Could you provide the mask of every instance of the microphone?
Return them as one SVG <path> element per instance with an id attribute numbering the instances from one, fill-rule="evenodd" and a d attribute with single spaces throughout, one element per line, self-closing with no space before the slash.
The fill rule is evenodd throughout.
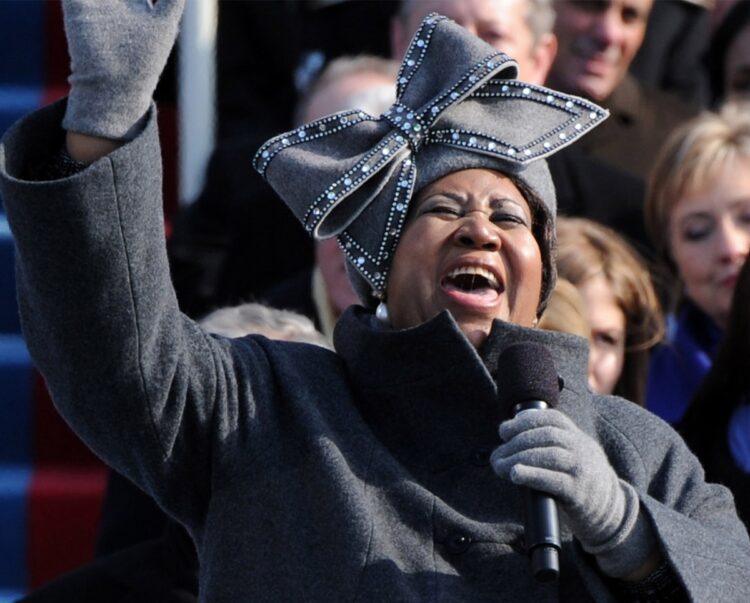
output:
<path id="1" fill-rule="evenodd" d="M 559 383 L 552 356 L 542 344 L 528 342 L 511 345 L 499 355 L 496 380 L 501 408 L 512 408 L 513 417 L 525 412 L 533 412 L 557 406 L 559 394 Z M 530 558 L 533 576 L 540 582 L 548 582 L 556 580 L 559 574 L 559 563 L 558 554 L 561 548 L 557 505 L 554 498 L 537 490 L 523 488 L 525 535 L 527 553 Z"/>

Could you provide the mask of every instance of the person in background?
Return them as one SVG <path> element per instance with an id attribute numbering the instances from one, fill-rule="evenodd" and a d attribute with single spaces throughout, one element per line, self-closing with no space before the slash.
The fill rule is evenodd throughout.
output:
<path id="1" fill-rule="evenodd" d="M 506 53 L 518 62 L 520 80 L 536 84 L 543 84 L 557 52 L 557 40 L 552 32 L 555 16 L 551 0 L 402 0 L 391 22 L 391 57 L 400 60 L 404 55 L 412 36 L 425 16 L 433 12 L 449 17 L 475 35 L 494 47 Z"/>
<path id="2" fill-rule="evenodd" d="M 294 126 L 293 109 L 318 70 L 334 57 L 364 53 L 388 56 L 388 26 L 396 3 L 373 0 L 347 0 L 334 2 L 302 1 L 217 1 L 218 15 L 216 46 L 216 145 L 206 169 L 204 189 L 192 203 L 182 206 L 173 218 L 168 247 L 173 281 L 182 311 L 196 319 L 215 309 L 256 299 L 260 293 L 314 265 L 314 246 L 303 229 L 260 176 L 247 169 L 248 161 L 269 136 Z M 273 230 L 266 227 L 265 222 L 274 223 Z"/>
<path id="3" fill-rule="evenodd" d="M 711 368 L 699 387 L 678 427 L 685 440 L 704 466 L 707 480 L 724 484 L 732 490 L 739 514 L 746 526 L 750 528 L 750 260 L 746 260 L 736 286 L 725 335 Z"/>
<path id="4" fill-rule="evenodd" d="M 637 252 L 621 237 L 609 228 L 586 219 L 561 217 L 558 221 L 558 271 L 560 276 L 575 285 L 583 300 L 584 315 L 590 327 L 592 341 L 589 358 L 589 382 L 594 392 L 602 394 L 616 394 L 642 405 L 645 401 L 645 391 L 650 349 L 661 340 L 664 330 L 662 313 L 648 268 Z"/>
<path id="5" fill-rule="evenodd" d="M 395 103 L 396 79 L 399 64 L 394 61 L 370 55 L 340 57 L 330 62 L 320 73 L 300 100 L 295 112 L 295 122 L 300 125 L 339 111 L 357 108 L 377 117 Z M 315 241 L 315 264 L 312 268 L 281 282 L 257 296 L 273 307 L 289 308 L 311 318 L 328 339 L 332 341 L 333 331 L 338 318 L 350 305 L 358 303 L 358 299 L 349 282 L 344 255 L 336 239 Z"/>
<path id="6" fill-rule="evenodd" d="M 647 391 L 647 407 L 670 423 L 676 423 L 681 419 L 698 386 L 707 373 L 727 326 L 732 298 L 741 267 L 750 249 L 750 111 L 741 105 L 729 104 L 719 113 L 706 113 L 685 124 L 667 142 L 652 172 L 646 205 L 646 224 L 661 264 L 671 280 L 670 310 L 673 316 L 666 339 L 652 354 Z"/>
<path id="7" fill-rule="evenodd" d="M 556 14 L 555 31 L 558 41 L 558 53 L 552 65 L 547 82 L 551 87 L 598 102 L 610 111 L 611 117 L 603 126 L 582 141 L 581 148 L 591 155 L 645 182 L 658 151 L 668 135 L 676 126 L 697 113 L 700 107 L 685 104 L 681 100 L 658 89 L 645 86 L 629 73 L 629 68 L 644 39 L 653 0 L 598 0 L 583 2 L 572 0 L 554 0 Z"/>

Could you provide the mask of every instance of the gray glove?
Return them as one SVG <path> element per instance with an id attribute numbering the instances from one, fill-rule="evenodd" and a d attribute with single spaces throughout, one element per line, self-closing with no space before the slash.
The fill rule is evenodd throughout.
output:
<path id="1" fill-rule="evenodd" d="M 119 140 L 130 140 L 139 132 L 140 122 L 148 110 L 154 90 L 175 41 L 185 0 L 159 0 L 155 4 L 148 0 L 63 0 L 65 28 L 71 60 L 70 92 L 63 127 L 67 130 L 94 136 Z"/>
<path id="2" fill-rule="evenodd" d="M 619 479 L 599 444 L 575 425 L 568 417 L 556 410 L 548 409 L 523 412 L 514 418 L 501 424 L 499 430 L 500 436 L 505 442 L 492 453 L 491 462 L 496 473 L 518 485 L 545 492 L 557 500 L 571 530 L 586 551 L 595 555 L 602 572 L 614 577 L 624 577 L 643 565 L 656 546 L 650 521 L 641 511 L 638 497 L 631 485 Z"/>

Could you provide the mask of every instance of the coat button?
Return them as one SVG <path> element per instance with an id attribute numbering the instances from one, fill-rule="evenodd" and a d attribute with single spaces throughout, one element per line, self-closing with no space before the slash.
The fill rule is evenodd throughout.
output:
<path id="1" fill-rule="evenodd" d="M 472 542 L 471 536 L 459 533 L 454 533 L 449 536 L 446 541 L 446 547 L 449 552 L 453 554 L 462 554 L 468 549 Z"/>

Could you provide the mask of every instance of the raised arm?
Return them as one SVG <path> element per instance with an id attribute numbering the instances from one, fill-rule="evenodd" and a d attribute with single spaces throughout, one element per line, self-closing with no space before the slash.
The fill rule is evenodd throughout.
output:
<path id="1" fill-rule="evenodd" d="M 111 152 L 136 135 L 141 129 L 155 89 L 176 37 L 185 0 L 159 0 L 155 3 L 149 0 L 64 0 L 63 5 L 65 28 L 71 60 L 72 73 L 70 80 L 71 88 L 64 120 L 67 151 L 74 160 L 88 164 Z"/>
<path id="2" fill-rule="evenodd" d="M 31 354 L 47 381 L 57 407 L 78 434 L 102 458 L 145 489 L 185 522 L 198 521 L 208 499 L 213 463 L 222 456 L 217 448 L 239 424 L 240 414 L 255 403 L 248 375 L 256 377 L 258 347 L 248 343 L 240 358 L 230 342 L 211 339 L 180 312 L 170 281 L 162 216 L 160 150 L 151 95 L 177 32 L 183 0 L 160 0 L 154 7 L 145 0 L 71 0 L 64 2 L 66 28 L 73 62 L 71 98 L 30 114 L 10 128 L 0 144 L 0 190 L 16 242 L 17 284 L 22 325 Z M 55 158 L 66 147 L 73 159 L 88 165 L 70 173 L 66 168 L 55 172 Z M 53 169 L 39 170 L 47 161 Z"/>

